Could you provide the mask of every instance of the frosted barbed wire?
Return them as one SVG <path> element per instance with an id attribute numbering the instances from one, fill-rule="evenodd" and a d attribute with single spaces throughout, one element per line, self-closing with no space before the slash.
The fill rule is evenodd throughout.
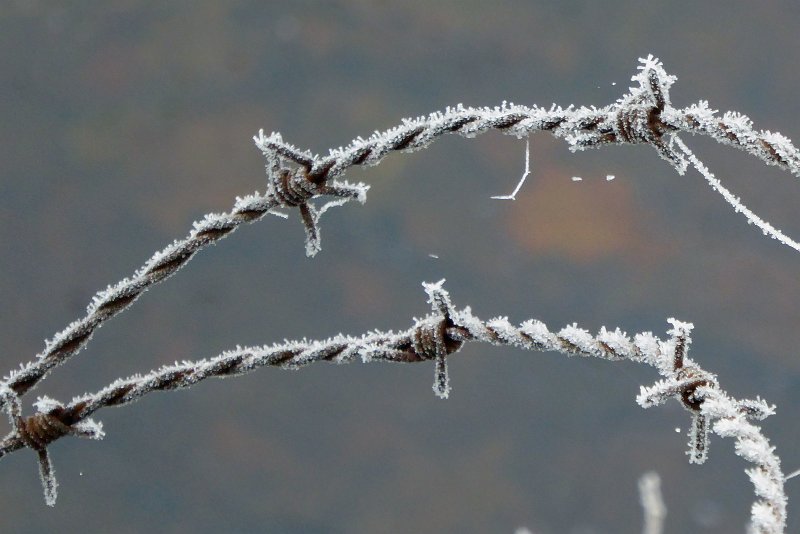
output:
<path id="1" fill-rule="evenodd" d="M 451 133 L 469 137 L 493 130 L 520 137 L 543 130 L 565 140 L 573 151 L 613 144 L 649 144 L 682 175 L 688 163 L 685 155 L 663 140 L 664 135 L 682 131 L 710 136 L 720 142 L 743 149 L 772 165 L 778 165 L 800 177 L 800 156 L 791 141 L 779 134 L 753 130 L 750 120 L 743 115 L 729 111 L 719 120 L 704 102 L 679 110 L 672 107 L 668 91 L 677 78 L 666 73 L 658 60 L 651 55 L 640 59 L 639 71 L 631 80 L 639 84 L 614 103 L 604 107 L 529 107 L 503 102 L 500 106 L 475 108 L 460 105 L 413 119 L 404 119 L 400 125 L 365 139 L 359 137 L 344 148 L 330 150 L 328 156 L 318 156 L 285 142 L 277 132 L 265 136 L 262 130 L 253 140 L 267 158 L 268 190 L 266 195 L 254 194 L 238 199 L 230 213 L 209 214 L 196 224 L 188 237 L 174 242 L 158 252 L 131 276 L 95 294 L 84 317 L 72 322 L 46 342 L 45 348 L 35 360 L 9 372 L 3 382 L 20 396 L 32 388 L 54 368 L 82 350 L 102 323 L 130 306 L 145 290 L 175 273 L 193 257 L 196 252 L 226 236 L 242 223 L 256 221 L 280 207 L 298 207 L 306 232 L 306 253 L 311 256 L 320 250 L 318 219 L 326 209 L 349 199 L 364 201 L 368 186 L 335 181 L 352 165 L 377 165 L 390 151 L 412 151 L 424 148 L 440 136 Z M 308 200 L 322 196 L 331 196 L 335 199 L 317 210 Z M 287 161 L 300 166 L 296 169 L 286 165 Z"/>
<path id="2" fill-rule="evenodd" d="M 780 133 L 754 129 L 751 119 L 745 115 L 734 111 L 725 112 L 722 117 L 717 116 L 717 111 L 710 108 L 707 101 L 702 100 L 697 103 L 682 109 L 666 108 L 660 117 L 667 127 L 675 131 L 681 131 L 696 135 L 705 135 L 724 145 L 734 147 L 755 156 L 768 165 L 777 166 L 788 171 L 796 177 L 800 177 L 800 151 L 793 145 L 792 141 Z"/>
<path id="3" fill-rule="evenodd" d="M 319 240 L 317 225 L 319 218 L 328 208 L 353 200 L 364 203 L 368 186 L 333 180 L 330 184 L 305 186 L 300 194 L 298 183 L 308 182 L 303 174 L 278 166 L 268 169 L 269 187 L 266 194 L 254 193 L 237 199 L 233 207 L 228 213 L 210 213 L 192 224 L 192 229 L 186 238 L 175 241 L 156 253 L 132 275 L 96 293 L 87 307 L 85 317 L 75 321 L 46 341 L 44 350 L 33 360 L 9 372 L 1 383 L 21 396 L 31 389 L 53 369 L 81 351 L 88 343 L 96 330 L 106 321 L 131 306 L 144 291 L 176 273 L 200 250 L 224 238 L 243 224 L 257 221 L 281 207 L 300 207 L 307 233 L 307 249 L 312 251 Z M 315 209 L 308 201 L 318 197 L 334 197 L 319 209 Z M 0 408 L 7 407 L 6 401 L 0 398 Z"/>
<path id="4" fill-rule="evenodd" d="M 284 142 L 279 134 L 259 135 L 254 139 L 267 158 L 268 189 L 266 195 L 254 194 L 237 200 L 232 212 L 206 215 L 183 240 L 177 240 L 152 256 L 135 274 L 96 294 L 85 315 L 52 337 L 34 362 L 24 364 L 0 382 L 0 403 L 17 427 L 0 445 L 0 456 L 24 446 L 37 450 L 54 498 L 55 483 L 46 453 L 46 444 L 68 433 L 97 438 L 103 430 L 87 420 L 63 420 L 65 407 L 44 397 L 38 404 L 38 413 L 24 419 L 19 416 L 19 399 L 54 368 L 82 350 L 101 323 L 130 306 L 144 290 L 174 274 L 199 250 L 229 234 L 242 223 L 255 221 L 278 208 L 298 208 L 306 231 L 306 253 L 312 257 L 320 248 L 318 221 L 326 209 L 349 200 L 365 201 L 367 185 L 335 181 L 352 165 L 377 165 L 389 152 L 422 150 L 443 134 L 454 133 L 468 138 L 493 130 L 521 137 L 542 130 L 565 140 L 573 151 L 613 144 L 649 144 L 682 175 L 690 161 L 727 200 L 777 240 L 785 236 L 741 205 L 674 134 L 680 132 L 707 135 L 719 142 L 736 147 L 800 176 L 800 155 L 790 140 L 780 134 L 754 130 L 748 117 L 731 111 L 718 118 L 705 101 L 681 110 L 672 107 L 668 91 L 677 78 L 666 73 L 658 60 L 648 55 L 632 80 L 639 84 L 614 103 L 604 107 L 528 107 L 505 103 L 493 108 L 469 108 L 461 105 L 414 119 L 405 119 L 400 126 L 355 141 L 322 157 Z M 676 332 L 688 332 L 686 324 L 674 322 L 673 337 L 664 343 L 650 334 L 638 334 L 632 342 L 624 333 L 602 330 L 595 338 L 573 324 L 553 335 L 542 322 L 529 321 L 515 328 L 503 316 L 484 323 L 471 315 L 468 309 L 451 311 L 440 285 L 425 286 L 431 297 L 447 310 L 439 321 L 434 315 L 416 323 L 404 352 L 435 360 L 434 392 L 444 398 L 450 390 L 445 356 L 469 340 L 613 359 L 625 358 L 654 365 L 665 378 L 641 392 L 638 401 L 645 407 L 655 405 L 675 396 L 692 412 L 693 422 L 690 434 L 690 461 L 701 462 L 706 459 L 708 431 L 737 439 L 737 452 L 749 461 L 761 462 L 772 453 L 777 462 L 758 466 L 748 472 L 761 499 L 753 508 L 753 531 L 771 532 L 785 524 L 785 507 L 779 463 L 765 439 L 757 440 L 744 417 L 763 418 L 773 409 L 762 401 L 734 401 L 719 391 L 715 378 L 676 353 L 690 341 Z M 188 363 L 169 366 L 148 375 L 116 382 L 96 399 L 131 401 L 148 392 L 192 385 L 229 365 L 227 374 L 250 371 L 254 361 L 240 368 L 235 357 L 202 364 L 194 374 L 183 369 Z M 289 368 L 317 361 L 333 351 L 342 363 L 360 357 L 363 361 L 392 360 L 390 351 L 378 341 L 361 339 L 337 351 L 329 345 L 314 345 L 289 358 Z M 308 201 L 321 197 L 334 197 L 318 209 Z M 718 402 L 716 417 L 703 407 Z"/>
<path id="5" fill-rule="evenodd" d="M 313 181 L 321 181 L 344 174 L 347 168 L 358 165 L 375 166 L 392 151 L 411 152 L 425 148 L 441 135 L 454 133 L 468 138 L 494 129 L 521 138 L 538 131 L 546 131 L 567 141 L 573 151 L 599 147 L 610 144 L 649 144 L 682 175 L 690 161 L 737 212 L 742 213 L 770 236 L 799 251 L 800 245 L 746 208 L 716 178 L 710 179 L 708 171 L 675 134 L 681 131 L 709 136 L 723 144 L 736 147 L 758 157 L 767 164 L 779 166 L 800 178 L 800 153 L 788 138 L 778 133 L 754 130 L 750 118 L 738 112 L 727 112 L 719 119 L 704 100 L 683 109 L 673 108 L 668 92 L 678 78 L 666 73 L 661 62 L 651 55 L 640 59 L 639 72 L 631 78 L 639 87 L 629 87 L 629 92 L 614 103 L 604 107 L 560 107 L 553 105 L 549 108 L 504 103 L 493 108 L 457 106 L 412 119 L 403 119 L 401 125 L 382 132 L 377 131 L 367 139 L 359 137 L 346 147 L 333 150 L 325 157 L 311 156 L 309 151 L 300 151 L 284 142 L 278 133 L 256 142 L 264 151 L 279 150 L 285 154 L 296 152 L 295 162 L 307 166 Z M 527 176 L 529 154 L 526 149 L 526 171 L 512 194 L 492 198 L 513 199 Z"/>
<path id="6" fill-rule="evenodd" d="M 435 361 L 434 391 L 442 398 L 448 395 L 447 358 L 460 350 L 464 343 L 473 341 L 537 351 L 547 351 L 612 360 L 629 360 L 653 366 L 663 378 L 650 387 L 642 387 L 637 401 L 644 409 L 675 398 L 692 414 L 693 424 L 690 430 L 690 462 L 702 464 L 708 453 L 708 431 L 736 440 L 736 453 L 755 466 L 746 471 L 755 488 L 758 499 L 752 508 L 751 532 L 775 534 L 785 528 L 786 504 L 780 461 L 769 442 L 749 419 L 761 420 L 774 413 L 774 408 L 761 399 L 738 401 L 721 390 L 714 375 L 704 370 L 688 356 L 692 324 L 671 319 L 670 339 L 661 340 L 649 332 L 636 334 L 632 339 L 618 328 L 612 331 L 602 327 L 595 337 L 574 323 L 552 333 L 542 321 L 530 319 L 515 327 L 505 316 L 484 321 L 475 316 L 469 308 L 455 309 L 442 281 L 434 284 L 423 284 L 433 313 L 416 320 L 409 329 L 395 333 L 375 331 L 362 336 L 336 336 L 324 341 L 291 341 L 269 346 L 237 348 L 210 359 L 165 366 L 150 373 L 118 380 L 97 392 L 76 397 L 66 406 L 46 397 L 38 401 L 36 414 L 17 421 L 16 428 L 0 442 L 0 457 L 32 444 L 21 437 L 27 420 L 44 416 L 64 427 L 42 439 L 41 453 L 50 442 L 70 433 L 70 428 L 87 424 L 87 418 L 101 408 L 129 404 L 152 392 L 188 388 L 207 378 L 237 376 L 267 365 L 295 369 L 320 361 L 339 363 L 387 361 L 402 363 Z M 93 422 L 86 428 L 103 429 Z"/>

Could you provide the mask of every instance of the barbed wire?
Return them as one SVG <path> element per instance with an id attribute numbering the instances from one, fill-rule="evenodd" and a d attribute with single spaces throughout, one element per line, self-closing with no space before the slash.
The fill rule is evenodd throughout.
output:
<path id="1" fill-rule="evenodd" d="M 442 287 L 426 286 L 437 313 L 399 334 L 378 332 L 357 338 L 342 335 L 323 342 L 302 342 L 258 348 L 238 348 L 212 359 L 167 366 L 146 375 L 118 380 L 95 394 L 78 397 L 66 406 L 43 396 L 35 405 L 37 413 L 23 418 L 19 401 L 54 369 L 83 350 L 98 327 L 133 304 L 143 292 L 179 271 L 196 253 L 232 233 L 237 227 L 271 214 L 287 216 L 279 210 L 297 208 L 306 233 L 306 255 L 313 256 L 322 248 L 318 220 L 329 209 L 353 200 L 364 203 L 369 186 L 339 180 L 350 167 L 376 165 L 393 151 L 410 152 L 424 148 L 446 133 L 470 137 L 492 130 L 522 138 L 540 130 L 565 140 L 573 151 L 612 145 L 649 144 L 682 175 L 691 163 L 733 207 L 770 236 L 799 251 L 800 245 L 752 212 L 728 191 L 677 135 L 682 132 L 708 136 L 720 143 L 737 148 L 800 177 L 800 151 L 782 134 L 755 130 L 749 117 L 733 111 L 720 116 L 703 101 L 682 109 L 673 108 L 668 93 L 677 77 L 667 74 L 658 60 L 648 55 L 632 78 L 638 85 L 614 103 L 604 107 L 530 107 L 503 102 L 501 106 L 476 108 L 459 105 L 424 117 L 403 120 L 401 125 L 318 156 L 285 142 L 280 134 L 260 132 L 253 140 L 267 158 L 267 191 L 237 198 L 230 212 L 208 214 L 194 224 L 188 235 L 157 252 L 131 276 L 95 294 L 84 316 L 54 335 L 35 359 L 8 373 L 0 383 L 0 409 L 6 412 L 14 429 L 0 444 L 0 457 L 25 447 L 37 451 L 48 505 L 55 502 L 55 479 L 46 446 L 67 434 L 98 439 L 103 435 L 102 426 L 88 417 L 101 407 L 125 405 L 152 391 L 186 388 L 206 378 L 238 375 L 266 365 L 297 367 L 323 360 L 345 363 L 357 358 L 367 361 L 435 361 L 434 391 L 443 398 L 449 393 L 446 358 L 468 340 L 507 344 L 530 350 L 548 350 L 614 359 L 630 359 L 655 365 L 666 379 L 643 391 L 638 399 L 644 408 L 676 396 L 694 416 L 690 440 L 690 462 L 701 463 L 706 459 L 708 432 L 737 439 L 737 453 L 757 466 L 748 472 L 760 499 L 751 511 L 753 532 L 781 532 L 785 525 L 785 498 L 778 456 L 761 456 L 768 443 L 747 418 L 761 418 L 773 412 L 762 400 L 736 402 L 719 389 L 715 378 L 685 358 L 691 325 L 675 321 L 669 342 L 640 333 L 632 343 L 626 336 L 602 331 L 595 339 L 573 326 L 551 335 L 539 321 L 512 327 L 503 317 L 483 323 L 465 310 L 453 310 Z M 637 343 L 653 348 L 674 344 L 668 351 L 645 352 Z M 672 363 L 654 354 L 669 354 Z"/>
<path id="2" fill-rule="evenodd" d="M 317 156 L 283 141 L 279 132 L 266 136 L 262 130 L 253 140 L 267 158 L 267 191 L 238 198 L 230 212 L 208 214 L 194 225 L 189 235 L 157 252 L 133 274 L 97 293 L 93 298 L 84 317 L 74 321 L 47 341 L 44 350 L 33 360 L 8 373 L 2 382 L 19 395 L 24 395 L 53 369 L 81 351 L 102 324 L 130 306 L 146 290 L 174 274 L 199 251 L 225 237 L 242 224 L 259 220 L 268 213 L 282 215 L 279 208 L 298 208 L 306 233 L 306 254 L 313 257 L 320 249 L 319 217 L 328 209 L 354 199 L 365 203 L 368 185 L 337 180 L 352 166 L 378 165 L 391 151 L 410 152 L 424 148 L 446 133 L 470 137 L 493 130 L 522 138 L 540 130 L 565 140 L 573 151 L 615 144 L 646 144 L 651 146 L 680 173 L 684 173 L 693 155 L 681 144 L 676 148 L 674 134 L 681 131 L 709 136 L 721 143 L 739 148 L 758 157 L 767 164 L 779 166 L 800 177 L 800 153 L 788 139 L 780 134 L 754 130 L 750 118 L 735 112 L 728 112 L 720 119 L 705 101 L 680 110 L 671 107 L 669 90 L 677 78 L 666 73 L 658 60 L 649 56 L 641 61 L 640 72 L 631 79 L 639 84 L 616 102 L 606 107 L 531 107 L 505 103 L 495 108 L 458 106 L 415 119 L 405 119 L 400 126 L 355 140 L 346 147 L 333 150 L 326 156 Z M 767 223 L 759 226 L 766 232 L 800 251 L 800 246 Z M 732 195 L 725 199 L 749 218 L 751 214 Z M 311 201 L 318 198 L 331 198 L 318 210 Z M 5 401 L 0 400 L 0 409 L 5 408 Z"/>
<path id="3" fill-rule="evenodd" d="M 447 367 L 448 358 L 469 341 L 511 346 L 525 350 L 554 352 L 616 361 L 627 360 L 655 367 L 663 378 L 650 387 L 643 387 L 636 401 L 645 409 L 676 398 L 692 415 L 688 455 L 691 463 L 703 463 L 708 455 L 709 431 L 736 439 L 736 452 L 755 467 L 747 471 L 760 499 L 753 506 L 752 531 L 762 533 L 782 532 L 785 521 L 786 499 L 779 459 L 758 426 L 750 422 L 774 414 L 774 408 L 761 399 L 738 401 L 721 390 L 716 378 L 688 357 L 692 325 L 673 319 L 669 339 L 661 340 L 649 332 L 636 334 L 632 339 L 618 328 L 610 332 L 604 326 L 596 336 L 573 324 L 553 334 L 542 321 L 528 320 L 516 327 L 504 316 L 484 321 L 474 315 L 470 308 L 456 309 L 441 282 L 423 285 L 434 312 L 416 321 L 409 329 L 397 333 L 376 331 L 362 336 L 338 336 L 322 341 L 301 340 L 260 347 L 238 347 L 213 358 L 164 366 L 147 374 L 121 379 L 94 393 L 76 397 L 67 405 L 43 396 L 36 402 L 37 413 L 26 418 L 16 415 L 11 421 L 15 429 L 0 442 L 0 457 L 25 447 L 39 452 L 42 477 L 49 505 L 55 502 L 55 476 L 46 451 L 50 443 L 69 434 L 98 439 L 103 436 L 102 425 L 88 418 L 101 408 L 127 405 L 153 392 L 190 388 L 206 378 L 239 376 L 265 366 L 297 369 L 316 362 L 326 361 L 339 364 L 383 361 L 401 363 L 435 361 L 434 391 L 440 398 L 447 398 L 450 388 Z"/>

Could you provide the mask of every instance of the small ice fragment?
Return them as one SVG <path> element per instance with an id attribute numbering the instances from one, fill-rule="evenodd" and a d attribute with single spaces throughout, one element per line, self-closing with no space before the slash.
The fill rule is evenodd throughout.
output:
<path id="1" fill-rule="evenodd" d="M 616 82 L 612 82 L 612 84 L 610 85 L 615 86 L 616 84 Z"/>
<path id="2" fill-rule="evenodd" d="M 681 433 L 681 428 L 679 427 L 677 427 L 673 430 L 677 433 Z"/>
<path id="3" fill-rule="evenodd" d="M 509 195 L 492 196 L 491 198 L 501 200 L 515 200 L 516 194 L 518 193 L 530 172 L 530 159 L 529 140 L 526 140 L 525 170 L 513 192 Z"/>
<path id="4" fill-rule="evenodd" d="M 611 174 L 607 175 L 606 176 L 606 181 L 610 181 L 615 179 L 615 175 L 609 175 Z"/>
<path id="5" fill-rule="evenodd" d="M 428 256 L 431 258 L 435 259 L 439 259 L 439 256 L 435 254 L 429 254 Z"/>
<path id="6" fill-rule="evenodd" d="M 570 179 L 574 182 L 582 181 L 582 177 L 576 176 L 574 176 Z"/>

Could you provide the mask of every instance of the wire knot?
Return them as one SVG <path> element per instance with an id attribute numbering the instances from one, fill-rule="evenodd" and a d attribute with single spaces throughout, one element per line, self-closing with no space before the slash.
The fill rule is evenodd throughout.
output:
<path id="1" fill-rule="evenodd" d="M 72 428 L 53 415 L 39 412 L 25 418 L 20 418 L 17 425 L 17 429 L 22 440 L 27 446 L 34 450 L 39 451 L 43 450 L 52 442 L 64 436 L 74 432 Z"/>
<path id="2" fill-rule="evenodd" d="M 713 377 L 707 373 L 699 373 L 696 368 L 686 368 L 677 373 L 676 378 L 680 383 L 679 392 L 680 400 L 685 409 L 694 413 L 700 413 L 703 402 L 706 398 L 698 392 L 698 388 L 711 387 L 716 387 L 716 382 Z"/>
<path id="3" fill-rule="evenodd" d="M 611 108 L 617 108 L 613 114 L 610 126 L 613 132 L 613 138 L 617 143 L 648 144 L 654 147 L 661 157 L 675 167 L 679 174 L 683 174 L 688 164 L 685 158 L 672 148 L 672 138 L 668 143 L 663 140 L 663 135 L 675 130 L 661 120 L 662 113 L 671 105 L 669 90 L 677 78 L 666 73 L 661 63 L 655 57 L 650 56 L 639 60 L 642 64 L 639 68 L 640 72 L 632 77 L 632 81 L 638 82 L 639 86 L 630 88 L 630 92 L 617 101 Z"/>
<path id="4" fill-rule="evenodd" d="M 269 179 L 269 191 L 283 207 L 298 207 L 305 203 L 317 193 L 318 185 L 310 181 L 307 177 L 307 173 L 301 168 L 292 169 L 282 168 L 275 172 L 270 174 Z"/>
<path id="5" fill-rule="evenodd" d="M 463 345 L 463 341 L 454 339 L 448 335 L 448 329 L 455 326 L 453 319 L 453 309 L 448 292 L 442 287 L 445 280 L 443 279 L 436 283 L 423 283 L 424 288 L 429 297 L 428 301 L 431 305 L 434 313 L 423 320 L 418 320 L 413 338 L 414 350 L 422 359 L 435 361 L 435 375 L 433 389 L 438 398 L 446 399 L 449 395 L 450 389 L 446 357 L 450 354 L 458 351 Z"/>
<path id="6" fill-rule="evenodd" d="M 639 68 L 640 72 L 631 79 L 639 83 L 639 88 L 631 88 L 629 93 L 620 99 L 617 103 L 616 119 L 612 125 L 618 141 L 633 143 L 643 143 L 652 144 L 660 142 L 661 138 L 667 129 L 660 117 L 665 108 L 670 105 L 669 90 L 676 77 L 666 74 L 660 62 L 651 56 L 646 59 L 639 60 L 643 63 Z"/>
<path id="7" fill-rule="evenodd" d="M 58 487 L 48 449 L 49 444 L 67 435 L 96 439 L 102 439 L 104 435 L 102 424 L 86 417 L 78 417 L 66 410 L 61 403 L 47 397 L 41 397 L 34 405 L 37 409 L 36 413 L 27 417 L 22 417 L 19 397 L 0 385 L 0 397 L 6 401 L 6 412 L 21 444 L 35 451 L 38 456 L 40 474 L 47 506 L 55 506 Z"/>
<path id="8" fill-rule="evenodd" d="M 463 341 L 453 339 L 447 335 L 447 328 L 454 326 L 449 317 L 444 317 L 437 321 L 434 321 L 435 317 L 431 317 L 428 321 L 419 323 L 414 333 L 414 349 L 417 355 L 424 360 L 432 360 L 443 357 L 458 351 L 463 346 Z"/>
<path id="9" fill-rule="evenodd" d="M 655 139 L 660 139 L 663 133 L 659 119 L 660 111 L 657 107 L 644 104 L 632 104 L 621 108 L 616 112 L 616 119 L 614 123 L 614 130 L 618 141 L 635 144 L 636 143 L 643 143 L 652 144 Z"/>
<path id="10" fill-rule="evenodd" d="M 310 171 L 317 159 L 307 152 L 299 150 L 283 141 L 277 132 L 265 137 L 263 130 L 253 139 L 267 159 L 267 196 L 278 207 L 295 208 L 299 210 L 306 233 L 306 255 L 312 257 L 321 249 L 319 223 L 320 216 L 331 207 L 338 206 L 355 199 L 363 204 L 366 200 L 367 185 L 361 183 L 353 184 L 344 181 L 311 179 Z M 317 209 L 310 200 L 323 196 L 333 198 Z M 287 161 L 298 166 L 287 165 Z"/>

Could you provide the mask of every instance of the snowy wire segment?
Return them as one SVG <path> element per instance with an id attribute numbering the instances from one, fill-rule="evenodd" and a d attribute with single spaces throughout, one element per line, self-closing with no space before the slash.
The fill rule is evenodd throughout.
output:
<path id="1" fill-rule="evenodd" d="M 464 343 L 474 341 L 535 351 L 547 351 L 612 360 L 628 360 L 653 366 L 663 378 L 650 387 L 643 387 L 636 400 L 644 409 L 673 399 L 677 399 L 692 415 L 688 454 L 690 463 L 703 463 L 707 457 L 710 432 L 736 439 L 736 452 L 754 466 L 746 471 L 754 485 L 758 501 L 753 505 L 751 532 L 778 533 L 785 527 L 786 504 L 780 460 L 758 427 L 750 420 L 761 420 L 774 413 L 774 408 L 761 399 L 738 401 L 720 389 L 716 377 L 703 369 L 688 357 L 692 324 L 671 319 L 670 339 L 661 340 L 649 332 L 637 334 L 632 338 L 618 329 L 609 332 L 604 326 L 596 336 L 573 324 L 553 333 L 539 320 L 528 320 L 516 327 L 504 316 L 484 321 L 473 315 L 469 307 L 456 309 L 441 282 L 423 285 L 433 312 L 415 321 L 409 329 L 397 333 L 376 331 L 359 337 L 340 335 L 324 341 L 297 341 L 261 347 L 238 347 L 214 358 L 165 366 L 150 373 L 117 380 L 98 392 L 77 397 L 65 405 L 46 397 L 37 400 L 35 415 L 11 419 L 15 429 L 0 442 L 0 457 L 22 448 L 32 448 L 39 453 L 42 466 L 48 444 L 69 433 L 96 438 L 102 437 L 102 426 L 87 418 L 102 407 L 127 405 L 152 392 L 188 388 L 207 378 L 237 376 L 268 365 L 293 370 L 320 361 L 339 363 L 386 361 L 405 363 L 434 361 L 434 393 L 445 399 L 450 391 L 446 359 L 461 349 Z M 49 505 L 55 500 L 55 479 L 48 460 L 41 470 Z"/>
<path id="2" fill-rule="evenodd" d="M 800 154 L 789 139 L 777 133 L 754 130 L 750 118 L 731 111 L 720 117 L 703 101 L 683 109 L 674 109 L 669 98 L 669 90 L 677 77 L 667 74 L 656 58 L 649 56 L 640 60 L 639 72 L 631 79 L 639 84 L 614 103 L 604 107 L 531 107 L 505 103 L 495 108 L 458 106 L 415 119 L 405 119 L 400 126 L 352 141 L 347 147 L 331 150 L 327 156 L 318 156 L 284 142 L 279 132 L 266 136 L 262 130 L 253 140 L 267 159 L 267 189 L 265 194 L 256 193 L 237 199 L 230 212 L 209 214 L 195 224 L 187 237 L 174 242 L 155 254 L 131 276 L 97 293 L 93 298 L 84 317 L 73 322 L 46 342 L 44 350 L 33 360 L 8 373 L 1 383 L 19 396 L 34 388 L 50 371 L 82 350 L 99 326 L 131 305 L 143 292 L 175 273 L 200 250 L 228 235 L 242 224 L 259 220 L 268 213 L 285 216 L 279 208 L 298 208 L 306 233 L 306 254 L 313 257 L 320 249 L 319 219 L 326 210 L 354 199 L 365 202 L 368 185 L 337 180 L 352 166 L 376 165 L 392 151 L 410 152 L 425 148 L 442 135 L 451 133 L 469 137 L 493 130 L 522 138 L 538 131 L 545 131 L 565 140 L 573 151 L 615 144 L 646 144 L 651 146 L 682 175 L 691 162 L 735 209 L 757 224 L 766 234 L 797 250 L 800 245 L 756 216 L 729 193 L 676 136 L 678 132 L 707 135 L 721 143 L 738 148 L 756 156 L 769 165 L 776 165 L 800 177 Z M 311 201 L 316 198 L 328 199 L 319 209 Z M 9 403 L 0 397 L 0 408 L 9 411 Z"/>

